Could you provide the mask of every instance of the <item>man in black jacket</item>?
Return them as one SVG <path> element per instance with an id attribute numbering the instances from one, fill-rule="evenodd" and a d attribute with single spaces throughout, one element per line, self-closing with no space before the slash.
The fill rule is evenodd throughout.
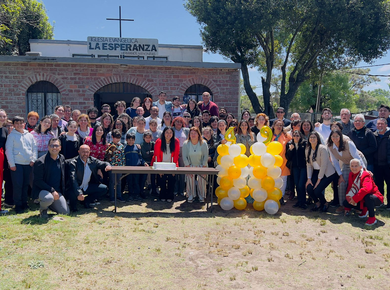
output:
<path id="1" fill-rule="evenodd" d="M 91 208 L 91 202 L 107 193 L 107 186 L 99 182 L 100 179 L 98 174 L 98 170 L 111 171 L 111 166 L 109 163 L 101 161 L 95 158 L 90 156 L 90 147 L 87 145 L 82 145 L 79 150 L 79 156 L 72 159 L 69 163 L 70 178 L 71 188 L 71 192 L 69 196 L 71 209 L 72 211 L 77 210 L 75 207 L 77 198 L 80 201 L 84 201 L 84 208 Z"/>
<path id="2" fill-rule="evenodd" d="M 39 196 L 40 206 L 40 216 L 43 218 L 48 218 L 47 210 L 49 208 L 54 211 L 61 214 L 69 214 L 69 208 L 65 199 L 62 193 L 65 193 L 65 159 L 63 155 L 59 154 L 61 147 L 60 142 L 58 138 L 54 138 L 49 141 L 48 148 L 48 153 L 38 158 L 34 164 L 33 170 L 34 174 L 33 187 L 33 195 Z"/>
<path id="3" fill-rule="evenodd" d="M 354 127 L 348 135 L 355 144 L 358 150 L 362 152 L 365 157 L 367 161 L 367 170 L 374 172 L 374 154 L 377 149 L 377 143 L 374 135 L 372 131 L 365 126 L 365 117 L 361 114 L 357 114 L 354 118 Z"/>
<path id="4" fill-rule="evenodd" d="M 378 147 L 375 153 L 374 158 L 374 169 L 375 173 L 374 178 L 375 178 L 375 182 L 380 192 L 385 196 L 384 187 L 384 182 L 386 182 L 387 188 L 387 210 L 390 210 L 390 201 L 389 203 L 390 195 L 390 130 L 387 126 L 387 120 L 384 118 L 378 118 L 376 125 L 377 130 L 374 134 L 376 138 Z"/>

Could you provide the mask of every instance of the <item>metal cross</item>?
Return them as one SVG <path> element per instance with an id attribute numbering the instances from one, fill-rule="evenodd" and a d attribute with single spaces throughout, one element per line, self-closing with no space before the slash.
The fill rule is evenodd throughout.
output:
<path id="1" fill-rule="evenodd" d="M 121 25 L 122 21 L 134 21 L 134 19 L 122 19 L 121 14 L 121 6 L 119 6 L 119 17 L 118 19 L 114 18 L 106 18 L 106 20 L 112 20 L 119 21 L 119 25 L 120 39 L 122 36 L 122 27 Z"/>

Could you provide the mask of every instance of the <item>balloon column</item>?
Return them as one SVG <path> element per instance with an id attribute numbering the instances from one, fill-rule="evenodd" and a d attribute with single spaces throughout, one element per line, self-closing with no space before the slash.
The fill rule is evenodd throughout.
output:
<path id="1" fill-rule="evenodd" d="M 270 214 L 276 214 L 280 207 L 279 201 L 282 197 L 282 193 L 280 189 L 283 184 L 280 167 L 283 163 L 283 158 L 279 155 L 283 148 L 281 143 L 277 142 L 270 142 L 272 138 L 272 130 L 265 125 L 257 135 L 257 142 L 250 147 L 250 156 L 246 156 L 246 148 L 244 144 L 236 144 L 236 139 L 234 135 L 234 128 L 230 127 L 225 135 L 226 144 L 221 144 L 216 148 L 219 155 L 217 159 L 219 172 L 217 180 L 218 186 L 215 192 L 218 198 L 218 202 L 223 210 L 231 210 L 233 207 L 239 210 L 245 209 L 247 205 L 246 197 L 249 195 L 254 199 L 253 208 L 258 211 L 264 210 Z"/>

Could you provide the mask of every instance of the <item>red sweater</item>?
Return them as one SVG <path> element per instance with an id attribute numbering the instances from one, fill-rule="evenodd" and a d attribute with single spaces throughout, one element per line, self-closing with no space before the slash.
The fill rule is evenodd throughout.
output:
<path id="1" fill-rule="evenodd" d="M 381 194 L 373 180 L 372 176 L 367 171 L 363 171 L 363 172 L 360 178 L 360 190 L 352 197 L 353 201 L 357 203 L 363 200 L 366 195 L 369 194 L 373 194 L 377 196 L 379 200 L 383 203 L 384 198 L 382 194 Z M 357 175 L 350 172 L 349 175 L 348 185 L 346 193 L 347 192 L 348 193 Z"/>
<path id="2" fill-rule="evenodd" d="M 162 162 L 163 157 L 163 153 L 161 149 L 161 140 L 160 138 L 156 140 L 156 141 L 154 149 L 154 154 L 151 163 L 152 166 L 155 161 L 157 156 L 157 162 Z M 171 159 L 173 156 L 173 162 L 176 163 L 176 167 L 179 167 L 178 161 L 179 157 L 180 147 L 180 143 L 178 139 L 176 137 L 175 139 L 175 151 L 173 152 L 171 152 Z"/>

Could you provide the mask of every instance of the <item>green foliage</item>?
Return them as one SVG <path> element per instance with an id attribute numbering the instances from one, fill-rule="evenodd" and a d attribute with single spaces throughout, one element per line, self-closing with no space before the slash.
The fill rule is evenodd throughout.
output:
<path id="1" fill-rule="evenodd" d="M 256 111 L 257 98 L 250 86 L 249 75 L 245 72 L 248 66 L 254 66 L 266 74 L 262 81 L 265 111 L 272 101 L 271 88 L 274 68 L 281 69 L 276 75 L 281 74 L 280 87 L 280 105 L 287 109 L 301 85 L 310 78 L 310 73 L 314 70 L 324 73 L 350 65 L 363 60 L 368 62 L 383 55 L 390 47 L 390 8 L 388 0 L 360 0 L 356 1 L 338 0 L 304 0 L 300 1 L 280 0 L 224 0 L 187 0 L 186 7 L 189 12 L 196 17 L 201 26 L 201 32 L 203 40 L 207 49 L 221 54 L 237 63 L 241 63 L 245 89 Z"/>
<path id="2" fill-rule="evenodd" d="M 362 91 L 358 94 L 356 102 L 357 111 L 362 111 L 377 110 L 380 105 L 382 104 L 390 106 L 390 91 L 381 89 L 374 89 L 376 90 L 366 92 Z"/>
<path id="3" fill-rule="evenodd" d="M 29 39 L 53 39 L 53 26 L 50 24 L 43 4 L 34 0 L 4 0 L 0 5 L 0 55 L 23 55 L 30 50 Z"/>

